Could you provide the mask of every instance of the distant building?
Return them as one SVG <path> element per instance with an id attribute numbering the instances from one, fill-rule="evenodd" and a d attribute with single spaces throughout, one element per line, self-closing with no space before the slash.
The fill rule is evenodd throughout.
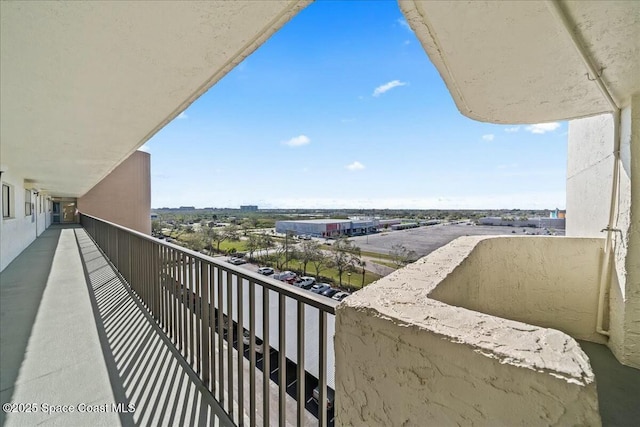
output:
<path id="1" fill-rule="evenodd" d="M 181 206 L 177 209 L 183 211 L 191 211 L 195 210 L 195 207 L 193 206 Z"/>
<path id="2" fill-rule="evenodd" d="M 241 211 L 250 212 L 254 212 L 258 211 L 258 206 L 256 205 L 241 205 L 240 208 Z"/>
<path id="3" fill-rule="evenodd" d="M 520 227 L 547 228 L 565 229 L 565 218 L 543 218 L 543 217 L 523 219 L 494 217 L 485 217 L 478 220 L 479 225 L 507 226 Z"/>
<path id="4" fill-rule="evenodd" d="M 559 219 L 564 219 L 566 216 L 566 211 L 564 210 L 560 210 L 556 208 L 556 209 L 550 212 L 550 218 Z"/>
<path id="5" fill-rule="evenodd" d="M 358 235 L 370 233 L 376 230 L 378 221 L 373 219 L 363 220 L 321 219 L 314 220 L 282 221 L 276 221 L 276 232 L 281 233 L 289 232 L 298 235 L 308 235 L 316 237 L 334 237 Z"/>

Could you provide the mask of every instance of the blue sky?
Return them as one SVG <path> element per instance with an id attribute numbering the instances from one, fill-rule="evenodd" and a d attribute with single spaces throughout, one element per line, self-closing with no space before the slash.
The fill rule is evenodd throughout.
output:
<path id="1" fill-rule="evenodd" d="M 144 149 L 151 152 L 152 172 L 152 206 L 237 207 L 241 204 L 255 204 L 265 208 L 401 208 L 427 209 L 544 208 L 565 208 L 567 123 L 504 126 L 477 122 L 460 115 L 440 76 L 404 20 L 395 1 L 317 1 L 305 9 L 248 58 L 145 144 Z"/>

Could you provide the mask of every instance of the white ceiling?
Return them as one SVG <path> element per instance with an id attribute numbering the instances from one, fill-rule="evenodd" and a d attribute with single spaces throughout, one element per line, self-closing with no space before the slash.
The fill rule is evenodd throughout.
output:
<path id="1" fill-rule="evenodd" d="M 249 1 L 183 2 L 157 1 L 51 2 L 1 1 L 0 6 L 0 83 L 0 163 L 13 174 L 32 181 L 39 188 L 58 196 L 81 196 L 249 54 L 305 6 L 310 0 Z"/>
<path id="2" fill-rule="evenodd" d="M 640 92 L 640 1 L 563 1 L 558 3 L 571 25 L 567 29 L 553 13 L 553 1 L 439 1 L 399 0 L 400 8 L 447 85 L 460 111 L 465 115 L 476 120 L 498 123 L 538 123 L 569 119 L 609 112 L 612 108 L 595 83 L 571 39 L 569 31 L 573 30 L 596 66 L 603 69 L 602 78 L 619 107 L 628 105 L 630 94 Z"/>

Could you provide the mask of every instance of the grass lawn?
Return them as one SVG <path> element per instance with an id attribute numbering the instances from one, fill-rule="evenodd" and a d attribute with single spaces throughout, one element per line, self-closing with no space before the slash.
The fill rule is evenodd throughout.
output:
<path id="1" fill-rule="evenodd" d="M 225 241 L 221 242 L 220 246 L 220 250 L 224 251 L 228 251 L 232 249 L 234 249 L 238 252 L 245 252 L 246 250 L 247 242 L 242 240 L 238 241 Z"/>

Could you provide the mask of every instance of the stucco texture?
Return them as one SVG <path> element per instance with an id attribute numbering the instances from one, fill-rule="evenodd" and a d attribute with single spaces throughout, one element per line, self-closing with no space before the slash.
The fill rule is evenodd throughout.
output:
<path id="1" fill-rule="evenodd" d="M 463 237 L 356 293 L 336 308 L 336 416 L 339 425 L 600 425 L 595 380 L 588 359 L 573 338 L 561 332 L 454 306 L 432 298 L 433 292 L 459 268 L 464 268 L 465 261 L 473 252 L 485 250 L 478 243 L 485 240 L 509 242 L 509 238 Z M 523 245 L 524 259 L 537 257 Z M 514 279 L 514 271 L 502 273 L 500 277 Z"/>
<path id="2" fill-rule="evenodd" d="M 610 274 L 606 302 L 604 328 L 609 330 L 610 335 L 608 345 L 618 360 L 625 365 L 640 368 L 640 94 L 631 98 L 631 104 L 623 108 L 620 115 L 619 131 L 620 135 L 619 189 L 616 195 L 612 237 L 613 241 L 612 269 Z M 601 230 L 609 224 L 609 218 L 614 160 L 614 119 L 610 114 L 570 121 L 568 149 L 567 208 L 567 236 L 606 236 Z"/>

